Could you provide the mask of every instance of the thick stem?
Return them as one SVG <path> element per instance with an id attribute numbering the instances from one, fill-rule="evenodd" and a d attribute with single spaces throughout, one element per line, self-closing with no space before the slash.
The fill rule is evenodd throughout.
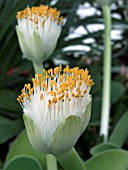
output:
<path id="1" fill-rule="evenodd" d="M 36 74 L 42 74 L 43 72 L 42 73 L 43 68 L 43 64 L 42 63 L 40 64 L 33 63 L 34 69 Z"/>
<path id="2" fill-rule="evenodd" d="M 53 156 L 49 154 L 47 156 L 47 170 L 57 170 L 57 165 L 56 158 Z"/>
<path id="3" fill-rule="evenodd" d="M 63 167 L 65 170 L 86 170 L 86 166 L 85 168 L 84 164 L 78 154 L 74 148 L 72 149 L 68 152 L 61 155 L 57 156 L 56 157 L 58 161 Z"/>
<path id="4" fill-rule="evenodd" d="M 109 125 L 110 107 L 110 98 L 111 80 L 111 14 L 110 7 L 107 5 L 105 5 L 102 7 L 104 19 L 105 24 L 104 39 L 104 49 L 103 70 L 103 91 L 102 102 L 101 119 L 100 135 L 103 135 L 104 141 L 105 142 L 107 142 L 108 138 Z"/>

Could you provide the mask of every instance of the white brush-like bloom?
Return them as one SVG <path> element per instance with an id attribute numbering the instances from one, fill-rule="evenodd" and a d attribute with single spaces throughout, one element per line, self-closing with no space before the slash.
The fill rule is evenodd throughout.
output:
<path id="1" fill-rule="evenodd" d="M 62 29 L 62 23 L 63 17 L 60 17 L 60 11 L 57 11 L 57 10 L 47 6 L 41 5 L 38 7 L 34 7 L 30 8 L 28 7 L 22 11 L 18 12 L 16 17 L 18 21 L 18 26 L 16 26 L 16 29 L 20 46 L 24 56 L 28 59 L 37 64 L 37 65 L 41 63 L 49 57 L 53 52 L 55 48 Z"/>
<path id="2" fill-rule="evenodd" d="M 88 124 L 90 118 L 91 112 L 91 97 L 89 93 L 91 87 L 94 83 L 89 74 L 88 70 L 79 69 L 78 67 L 71 69 L 67 66 L 62 72 L 61 66 L 51 69 L 47 71 L 43 70 L 44 77 L 42 74 L 36 74 L 34 79 L 32 79 L 33 83 L 33 87 L 31 89 L 30 84 L 26 84 L 22 90 L 22 93 L 17 99 L 20 103 L 23 109 L 24 115 L 23 114 L 24 121 L 29 139 L 32 146 L 37 150 L 44 153 L 49 153 L 55 155 L 61 154 L 66 152 L 70 150 L 75 144 L 78 139 L 85 129 Z"/>

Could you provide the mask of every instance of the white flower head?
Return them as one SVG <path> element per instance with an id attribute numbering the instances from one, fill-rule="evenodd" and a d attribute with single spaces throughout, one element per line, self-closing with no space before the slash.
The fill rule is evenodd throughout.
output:
<path id="1" fill-rule="evenodd" d="M 16 29 L 20 46 L 23 53 L 26 58 L 37 64 L 41 63 L 49 57 L 53 52 L 56 46 L 59 37 L 61 32 L 62 27 L 63 17 L 61 16 L 60 18 L 60 11 L 57 11 L 57 10 L 47 6 L 41 5 L 38 7 L 31 7 L 33 8 L 28 7 L 22 11 L 18 12 L 16 17 L 18 21 L 18 26 L 16 26 Z"/>
<path id="2" fill-rule="evenodd" d="M 20 103 L 23 109 L 24 115 L 24 120 L 30 142 L 35 149 L 44 153 L 49 153 L 55 155 L 61 154 L 66 152 L 70 150 L 75 144 L 78 139 L 85 129 L 88 124 L 90 118 L 91 112 L 91 97 L 89 93 L 91 87 L 94 83 L 89 74 L 89 71 L 87 70 L 80 69 L 77 67 L 70 69 L 68 65 L 62 70 L 61 66 L 60 66 L 53 69 L 49 69 L 48 71 L 43 70 L 44 76 L 41 74 L 36 74 L 34 79 L 32 79 L 33 83 L 32 89 L 30 84 L 26 84 L 22 90 L 22 93 L 17 99 Z"/>

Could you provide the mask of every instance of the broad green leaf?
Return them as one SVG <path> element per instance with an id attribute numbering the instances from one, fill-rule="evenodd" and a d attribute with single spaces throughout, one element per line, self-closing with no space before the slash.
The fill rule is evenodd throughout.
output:
<path id="1" fill-rule="evenodd" d="M 128 135 L 128 112 L 126 112 L 119 121 L 116 126 L 113 132 L 110 137 L 109 142 L 114 143 L 119 146 L 122 147 L 123 143 L 125 142 L 126 138 Z"/>
<path id="2" fill-rule="evenodd" d="M 97 156 L 92 157 L 92 158 L 85 162 L 85 167 L 86 165 L 87 170 L 126 170 L 126 169 L 128 166 L 128 152 L 127 152 L 123 150 L 111 150 L 107 151 L 97 155 Z"/>
<path id="3" fill-rule="evenodd" d="M 116 103 L 123 94 L 124 94 L 125 90 L 124 86 L 119 82 L 113 81 L 111 85 L 111 101 L 112 103 Z"/>
<path id="4" fill-rule="evenodd" d="M 9 161 L 5 166 L 4 170 L 30 170 L 28 169 L 35 170 L 43 170 L 40 163 L 36 158 L 28 156 L 18 156 L 14 158 Z"/>
<path id="5" fill-rule="evenodd" d="M 11 120 L 2 116 L 0 116 L 0 144 L 4 143 L 5 142 L 11 138 L 15 136 L 22 130 L 23 126 L 22 121 L 17 119 L 18 120 Z"/>
<path id="6" fill-rule="evenodd" d="M 102 143 L 97 145 L 92 148 L 91 147 L 90 153 L 94 156 L 105 151 L 113 149 L 118 149 L 120 148 L 116 145 L 112 143 Z"/>
<path id="7" fill-rule="evenodd" d="M 10 149 L 6 158 L 6 163 L 16 156 L 21 155 L 26 155 L 35 157 L 38 161 L 39 159 L 39 161 L 44 169 L 46 169 L 46 157 L 45 155 L 34 150 L 31 146 L 28 139 L 27 134 L 25 129 L 17 138 L 12 145 Z"/>
<path id="8" fill-rule="evenodd" d="M 20 110 L 20 108 L 17 101 L 16 100 L 17 96 L 15 92 L 11 90 L 7 90 L 4 89 L 0 90 L 0 108 L 3 109 L 14 111 L 16 111 Z"/>

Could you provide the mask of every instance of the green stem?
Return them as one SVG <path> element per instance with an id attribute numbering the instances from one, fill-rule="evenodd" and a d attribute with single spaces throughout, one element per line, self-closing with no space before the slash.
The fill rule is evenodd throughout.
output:
<path id="1" fill-rule="evenodd" d="M 53 156 L 49 154 L 47 156 L 47 170 L 57 170 L 57 165 L 56 158 Z"/>
<path id="2" fill-rule="evenodd" d="M 103 91 L 102 102 L 101 119 L 100 135 L 103 135 L 104 141 L 105 142 L 107 142 L 108 138 L 109 125 L 110 107 L 110 98 L 111 80 L 111 14 L 110 7 L 107 5 L 103 5 L 102 7 L 104 19 L 105 24 L 104 39 L 104 49 L 103 70 Z"/>
<path id="3" fill-rule="evenodd" d="M 86 170 L 86 166 L 85 168 L 84 164 L 78 154 L 74 148 L 72 149 L 68 152 L 61 155 L 57 156 L 56 157 L 58 161 L 63 167 L 65 170 Z"/>
<path id="4" fill-rule="evenodd" d="M 43 64 L 42 63 L 40 64 L 33 63 L 34 69 L 36 74 L 42 74 L 43 72 L 42 73 L 43 68 Z"/>

